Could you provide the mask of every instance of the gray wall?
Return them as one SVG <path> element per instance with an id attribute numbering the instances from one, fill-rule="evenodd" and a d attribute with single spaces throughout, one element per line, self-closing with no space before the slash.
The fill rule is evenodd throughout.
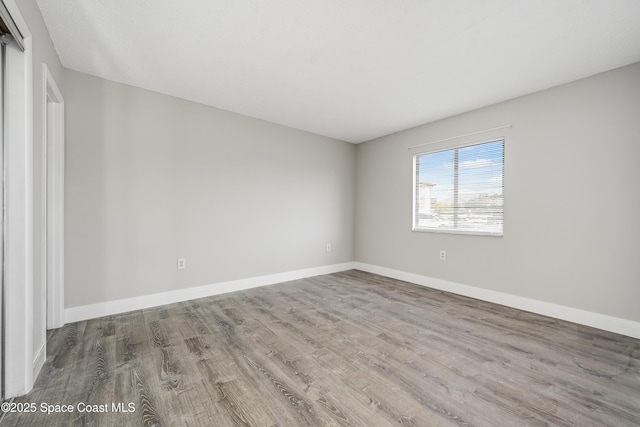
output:
<path id="1" fill-rule="evenodd" d="M 353 260 L 637 321 L 640 317 L 636 302 L 640 299 L 640 264 L 636 259 L 640 251 L 640 169 L 635 165 L 640 155 L 640 63 L 362 144 L 356 146 L 66 70 L 65 95 L 67 103 L 66 270 L 66 307 L 70 307 Z M 409 146 L 500 125 L 511 122 L 513 129 L 452 141 L 456 144 L 506 135 L 505 194 L 505 235 L 501 238 L 411 232 L 412 155 Z M 187 271 L 176 271 L 175 262 L 177 257 L 187 257 Z M 437 259 L 440 249 L 447 249 L 447 261 Z M 332 243 L 338 251 L 326 253 L 325 243 Z"/>
<path id="2" fill-rule="evenodd" d="M 361 144 L 357 150 L 356 260 L 371 264 L 632 320 L 640 321 L 640 166 L 640 63 L 589 78 Z M 452 144 L 477 141 L 500 135 L 506 136 L 505 161 L 505 215 L 504 238 L 411 232 L 412 156 L 421 150 L 406 150 L 410 146 L 509 123 L 513 129 L 455 140 Z M 438 256 L 440 249 L 447 250 L 447 261 L 439 261 Z M 432 148 L 446 148 L 446 142 Z"/>
<path id="3" fill-rule="evenodd" d="M 65 307 L 71 307 L 239 279 L 339 263 L 353 260 L 353 230 L 355 201 L 355 146 L 338 141 L 71 71 L 65 69 L 66 125 L 66 270 Z M 187 258 L 187 269 L 179 272 L 175 266 L 177 257 Z M 334 245 L 336 251 L 326 252 L 326 243 Z"/>

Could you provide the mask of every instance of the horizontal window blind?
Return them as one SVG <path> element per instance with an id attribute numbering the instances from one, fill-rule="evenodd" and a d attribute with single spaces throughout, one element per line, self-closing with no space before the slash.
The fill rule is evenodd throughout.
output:
<path id="1" fill-rule="evenodd" d="M 424 153 L 414 156 L 414 207 L 413 230 L 418 231 L 433 231 L 455 233 L 503 236 L 504 210 L 504 138 L 440 151 Z"/>

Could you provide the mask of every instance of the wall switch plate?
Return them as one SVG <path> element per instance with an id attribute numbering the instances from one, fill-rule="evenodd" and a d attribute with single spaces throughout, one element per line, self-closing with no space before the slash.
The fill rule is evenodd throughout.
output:
<path id="1" fill-rule="evenodd" d="M 446 252 L 445 250 L 441 250 L 440 253 L 440 260 L 446 260 Z"/>
<path id="2" fill-rule="evenodd" d="M 326 247 L 326 251 L 329 252 L 333 251 L 333 248 L 331 244 L 327 244 Z"/>
<path id="3" fill-rule="evenodd" d="M 177 261 L 177 268 L 178 270 L 182 270 L 186 269 L 186 259 L 184 258 L 178 258 Z"/>

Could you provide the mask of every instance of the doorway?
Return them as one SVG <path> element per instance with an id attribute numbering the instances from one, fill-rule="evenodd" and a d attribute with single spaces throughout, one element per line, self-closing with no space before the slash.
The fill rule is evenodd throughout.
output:
<path id="1" fill-rule="evenodd" d="M 44 120 L 43 139 L 43 201 L 43 267 L 44 291 L 46 302 L 43 306 L 42 320 L 46 319 L 46 329 L 55 329 L 64 325 L 64 100 L 56 82 L 45 64 L 43 64 L 43 116 Z"/>

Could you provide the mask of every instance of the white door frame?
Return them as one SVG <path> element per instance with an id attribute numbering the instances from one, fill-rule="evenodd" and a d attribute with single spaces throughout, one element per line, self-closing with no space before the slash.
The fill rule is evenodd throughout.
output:
<path id="1" fill-rule="evenodd" d="M 46 306 L 46 329 L 55 329 L 64 325 L 64 98 L 46 64 L 42 63 L 43 81 L 43 153 L 45 159 L 43 175 L 45 182 L 43 194 L 45 199 L 43 216 L 46 220 L 44 241 L 46 250 L 44 260 L 46 279 Z"/>
<path id="2" fill-rule="evenodd" d="M 0 373 L 0 381 L 3 381 L 0 385 L 0 401 L 4 399 L 5 394 L 4 389 L 4 377 L 3 373 L 4 367 L 3 363 L 4 359 L 4 316 L 3 312 L 4 308 L 4 242 L 5 238 L 4 215 L 4 194 L 5 190 L 4 167 L 4 149 L 5 145 L 4 140 L 4 76 L 4 42 L 0 40 L 0 131 L 2 134 L 0 136 L 0 207 L 2 211 L 0 214 L 0 219 L 2 222 L 0 225 L 0 300 L 0 340 L 2 341 L 0 345 Z"/>
<path id="3" fill-rule="evenodd" d="M 33 97 L 32 39 L 31 34 L 14 0 L 2 0 L 24 39 L 24 52 L 13 42 L 8 43 L 6 48 L 5 87 L 5 213 L 5 305 L 4 309 L 5 321 L 5 340 L 4 344 L 5 356 L 4 372 L 5 378 L 5 398 L 25 394 L 32 389 L 35 378 L 33 360 Z"/>

